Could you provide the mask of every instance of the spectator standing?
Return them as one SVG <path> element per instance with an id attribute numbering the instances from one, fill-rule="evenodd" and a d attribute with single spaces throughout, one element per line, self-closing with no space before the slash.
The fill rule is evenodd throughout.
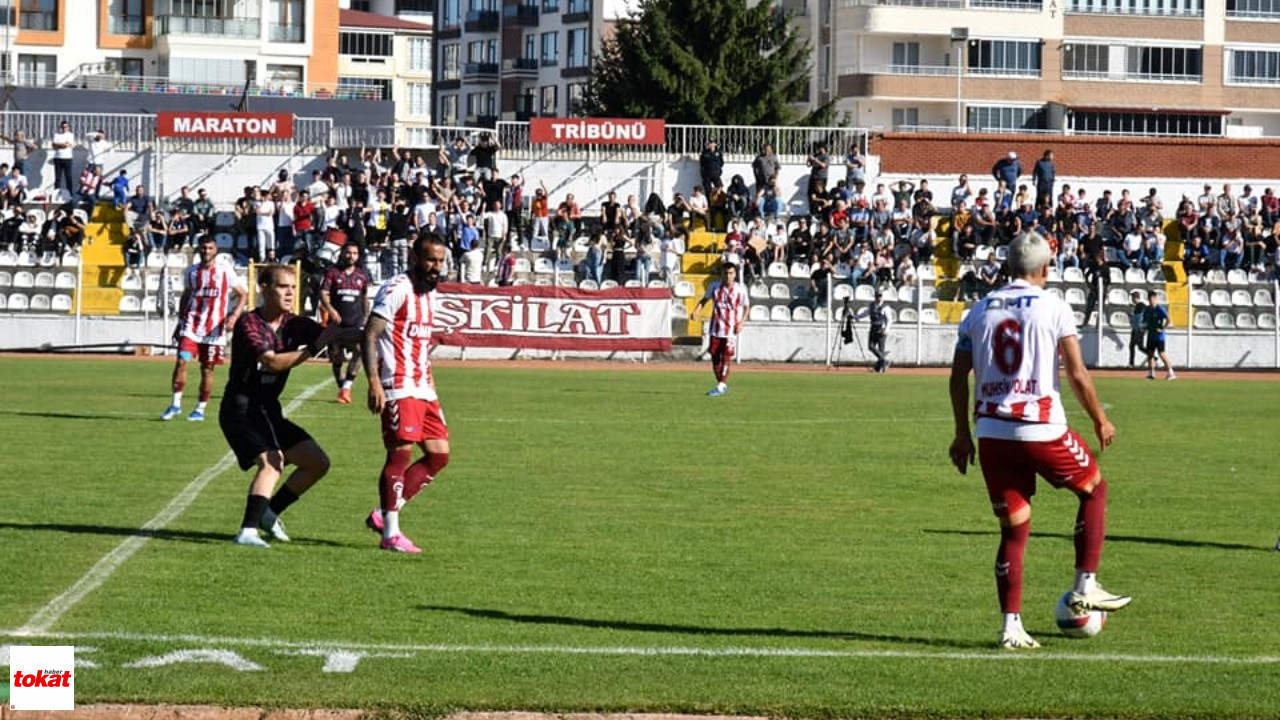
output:
<path id="1" fill-rule="evenodd" d="M 50 145 L 53 150 L 53 160 L 55 175 L 55 188 L 62 189 L 70 195 L 74 190 L 72 171 L 73 154 L 76 144 L 76 139 L 69 122 L 64 120 L 59 124 L 59 131 L 52 136 Z"/>
<path id="2" fill-rule="evenodd" d="M 752 168 L 756 187 L 755 191 L 757 198 L 763 197 L 767 189 L 776 191 L 777 178 L 781 170 L 781 165 L 771 145 L 766 143 L 762 147 L 761 152 L 753 159 Z"/>
<path id="3" fill-rule="evenodd" d="M 540 182 L 540 186 L 535 190 L 535 194 L 531 202 L 530 210 L 532 221 L 532 231 L 531 236 L 533 240 L 541 240 L 550 244 L 550 219 L 549 202 L 545 184 Z"/>
<path id="4" fill-rule="evenodd" d="M 866 159 L 863 155 L 857 141 L 853 141 L 850 145 L 844 161 L 846 172 L 846 186 L 852 189 L 857 183 L 866 183 Z"/>
<path id="5" fill-rule="evenodd" d="M 873 369 L 875 373 L 886 373 L 890 365 L 886 348 L 887 333 L 891 322 L 888 312 L 888 307 L 883 298 L 883 292 L 877 288 L 872 303 L 856 313 L 855 319 L 867 318 L 869 322 L 868 341 L 868 350 L 877 358 Z"/>
<path id="6" fill-rule="evenodd" d="M 113 146 L 107 138 L 105 131 L 100 128 L 86 135 L 84 143 L 87 151 L 87 162 L 89 166 L 95 167 L 101 170 L 105 168 L 106 158 Z"/>
<path id="7" fill-rule="evenodd" d="M 497 178 L 497 171 L 496 156 L 501 147 L 492 133 L 483 133 L 471 151 L 471 158 L 474 165 L 474 177 L 477 182 L 482 183 Z M 495 246 L 494 251 L 498 251 Z"/>
<path id="8" fill-rule="evenodd" d="M 1022 175 L 1022 167 L 1016 152 L 1010 151 L 1006 156 L 1000 159 L 993 165 L 992 174 L 996 181 L 1003 181 L 1005 188 L 1014 188 L 1017 184 L 1018 177 Z"/>
<path id="9" fill-rule="evenodd" d="M 516 263 L 517 259 L 512 249 L 510 241 L 504 241 L 501 247 L 501 254 L 497 265 L 496 282 L 499 287 L 507 287 L 514 285 L 514 276 Z"/>
<path id="10" fill-rule="evenodd" d="M 121 169 L 116 177 L 112 179 L 110 185 L 112 192 L 112 196 L 114 207 L 119 210 L 125 207 L 128 195 L 129 180 L 125 169 Z"/>
<path id="11" fill-rule="evenodd" d="M 275 194 L 264 196 L 261 189 L 255 188 L 255 203 L 254 207 L 256 239 L 256 257 L 261 262 L 276 258 L 275 218 L 276 206 L 276 199 Z"/>
<path id="12" fill-rule="evenodd" d="M 1000 522 L 1001 539 L 995 565 L 997 592 L 1004 620 L 996 643 L 1004 649 L 1028 649 L 1040 646 L 1024 629 L 1021 618 L 1024 556 L 1030 530 L 1031 504 L 1038 473 L 1054 486 L 1071 489 L 1079 499 L 1075 536 L 1075 584 L 1067 600 L 1074 612 L 1122 610 L 1132 599 L 1105 591 L 1096 578 L 1105 534 L 1107 485 L 1086 442 L 1069 427 L 1058 390 L 1060 357 L 1071 389 L 1092 420 L 1101 449 L 1110 445 L 1116 436 L 1084 364 L 1070 307 L 1044 291 L 1052 252 L 1039 234 L 1025 234 L 1012 241 L 1007 258 L 1014 281 L 978 303 L 961 323 L 953 359 L 949 389 L 956 433 L 948 451 L 953 464 L 963 474 L 978 455 L 992 507 Z M 978 445 L 976 454 L 969 419 L 970 408 L 976 408 Z M 970 398 L 968 375 L 975 374 L 974 398 Z M 1013 364 L 1008 361 L 1014 351 L 1021 362 Z"/>
<path id="13" fill-rule="evenodd" d="M 490 203 L 488 211 L 483 213 L 481 220 L 484 234 L 483 254 L 481 268 L 487 268 L 491 257 L 496 257 L 503 242 L 507 239 L 508 231 L 508 219 L 506 213 L 502 210 L 500 200 L 495 200 Z"/>
<path id="14" fill-rule="evenodd" d="M 1043 211 L 1052 206 L 1053 191 L 1056 178 L 1056 172 L 1054 160 L 1054 152 L 1050 149 L 1045 149 L 1041 159 L 1037 161 L 1033 170 L 1033 181 L 1036 187 L 1037 202 L 1037 209 Z"/>
<path id="15" fill-rule="evenodd" d="M 16 130 L 11 137 L 0 133 L 0 139 L 12 143 L 13 159 L 13 169 L 25 178 L 25 164 L 31 153 L 39 148 L 39 144 L 28 140 L 23 130 Z"/>
<path id="16" fill-rule="evenodd" d="M 709 189 L 716 186 L 723 186 L 722 177 L 724 162 L 724 158 L 717 141 L 713 139 L 706 142 L 699 158 L 699 166 L 701 183 L 702 187 Z"/>
<path id="17" fill-rule="evenodd" d="M 1130 339 L 1128 344 L 1129 364 L 1132 367 L 1136 365 L 1136 358 L 1139 353 L 1145 356 L 1145 319 L 1147 306 L 1143 299 L 1141 291 L 1135 290 L 1131 293 L 1132 306 L 1129 313 L 1131 330 Z"/>
<path id="18" fill-rule="evenodd" d="M 100 166 L 90 164 L 82 171 L 77 197 L 79 203 L 84 205 L 91 219 L 97 202 L 102 179 Z"/>
<path id="19" fill-rule="evenodd" d="M 815 146 L 813 151 L 806 157 L 806 164 L 810 169 L 808 188 L 808 193 L 811 199 L 815 196 L 824 196 L 827 189 L 828 176 L 830 160 L 825 142 L 819 141 Z"/>

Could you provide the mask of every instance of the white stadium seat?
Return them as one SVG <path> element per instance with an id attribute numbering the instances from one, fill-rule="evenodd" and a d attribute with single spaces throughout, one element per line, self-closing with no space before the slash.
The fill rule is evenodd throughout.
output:
<path id="1" fill-rule="evenodd" d="M 28 307 L 28 296 L 24 293 L 14 293 L 9 295 L 7 303 L 7 309 L 25 311 Z"/>
<path id="2" fill-rule="evenodd" d="M 770 320 L 785 322 L 790 321 L 790 312 L 786 306 L 782 305 L 774 305 L 770 311 Z"/>
<path id="3" fill-rule="evenodd" d="M 769 299 L 769 286 L 764 283 L 757 282 L 750 285 L 748 291 L 749 297 L 752 299 Z"/>
<path id="4" fill-rule="evenodd" d="M 532 266 L 528 258 L 517 258 L 514 265 L 513 272 L 520 273 L 528 273 L 532 271 Z"/>
<path id="5" fill-rule="evenodd" d="M 55 287 L 56 278 L 53 272 L 41 271 L 35 275 L 34 281 L 35 287 L 47 289 Z"/>
<path id="6" fill-rule="evenodd" d="M 1213 289 L 1210 294 L 1210 305 L 1217 307 L 1230 307 L 1232 303 L 1230 292 L 1224 289 Z"/>
<path id="7" fill-rule="evenodd" d="M 752 305 L 749 311 L 748 320 L 757 322 L 766 321 L 769 319 L 769 307 L 762 305 Z"/>
<path id="8" fill-rule="evenodd" d="M 932 264 L 931 263 L 927 263 L 917 268 L 917 277 L 923 281 L 931 282 L 936 279 L 936 273 Z"/>
<path id="9" fill-rule="evenodd" d="M 769 278 L 784 278 L 789 277 L 789 272 L 787 267 L 784 263 L 778 262 L 774 262 L 769 265 L 766 273 Z"/>
<path id="10" fill-rule="evenodd" d="M 931 308 L 925 308 L 920 311 L 920 322 L 924 324 L 940 324 L 940 319 L 936 308 L 929 307 Z"/>
<path id="11" fill-rule="evenodd" d="M 1075 267 L 1068 267 L 1063 269 L 1063 281 L 1067 283 L 1082 284 L 1086 281 L 1082 269 Z"/>
<path id="12" fill-rule="evenodd" d="M 1109 316 L 1109 323 L 1113 328 L 1122 329 L 1126 329 L 1130 328 L 1130 318 L 1127 312 L 1119 311 L 1114 311 Z"/>
<path id="13" fill-rule="evenodd" d="M 1252 296 L 1247 289 L 1238 289 L 1231 292 L 1231 300 L 1233 306 L 1240 307 L 1253 307 L 1253 301 Z"/>
<path id="14" fill-rule="evenodd" d="M 28 271 L 19 271 L 13 274 L 12 286 L 16 288 L 31 288 L 35 286 L 35 278 L 34 274 Z"/>
<path id="15" fill-rule="evenodd" d="M 774 283 L 770 288 L 770 297 L 774 299 L 790 299 L 790 291 L 788 287 L 785 283 Z"/>
<path id="16" fill-rule="evenodd" d="M 808 278 L 811 273 L 810 267 L 807 263 L 801 262 L 792 262 L 789 273 L 791 278 Z"/>
<path id="17" fill-rule="evenodd" d="M 36 294 L 31 296 L 29 303 L 29 308 L 33 311 L 49 311 L 51 307 L 51 299 L 49 295 L 45 294 Z"/>
<path id="18" fill-rule="evenodd" d="M 1204 307 L 1210 305 L 1210 297 L 1208 291 L 1201 288 L 1193 288 L 1190 293 L 1191 304 L 1196 307 Z"/>
<path id="19" fill-rule="evenodd" d="M 869 302 L 874 300 L 874 296 L 875 290 L 873 286 L 865 284 L 858 284 L 854 290 L 854 300 Z"/>
<path id="20" fill-rule="evenodd" d="M 581 290 L 590 290 L 594 291 L 600 289 L 596 281 L 591 279 L 584 279 L 579 283 L 578 288 Z"/>
<path id="21" fill-rule="evenodd" d="M 1206 284 L 1213 285 L 1221 285 L 1227 283 L 1227 277 L 1225 272 L 1221 269 L 1214 268 L 1206 272 L 1204 280 Z"/>
<path id="22" fill-rule="evenodd" d="M 1074 307 L 1079 305 L 1082 309 L 1087 301 L 1087 296 L 1085 292 L 1082 288 L 1072 287 L 1065 290 L 1065 299 L 1068 304 Z"/>
<path id="23" fill-rule="evenodd" d="M 1146 274 L 1140 268 L 1132 267 L 1124 271 L 1124 280 L 1126 284 L 1135 285 L 1141 285 L 1146 284 L 1147 280 Z"/>
<path id="24" fill-rule="evenodd" d="M 614 288 L 618 287 L 618 283 L 612 279 L 605 279 L 600 285 L 600 290 L 605 290 Z"/>
<path id="25" fill-rule="evenodd" d="M 829 310 L 825 307 L 818 307 L 813 312 L 813 320 L 816 322 L 826 322 L 829 318 Z"/>
<path id="26" fill-rule="evenodd" d="M 1247 313 L 1237 313 L 1235 319 L 1236 327 L 1240 329 L 1257 329 L 1257 321 L 1254 315 L 1246 312 Z"/>
<path id="27" fill-rule="evenodd" d="M 125 295 L 120 299 L 119 310 L 122 313 L 141 312 L 141 301 L 136 295 Z"/>
<path id="28" fill-rule="evenodd" d="M 1244 269 L 1232 269 L 1227 271 L 1226 278 L 1228 284 L 1233 285 L 1249 285 L 1249 280 L 1248 275 Z"/>
<path id="29" fill-rule="evenodd" d="M 1253 303 L 1255 307 L 1274 307 L 1273 299 L 1270 291 L 1266 289 L 1259 289 L 1253 293 Z"/>
<path id="30" fill-rule="evenodd" d="M 13 277 L 11 272 L 7 271 L 0 271 L 0 288 L 5 288 L 12 287 L 13 283 Z"/>
<path id="31" fill-rule="evenodd" d="M 696 291 L 692 282 L 685 280 L 681 280 L 676 282 L 673 288 L 673 293 L 676 297 L 683 298 L 693 297 Z"/>
<path id="32" fill-rule="evenodd" d="M 918 322 L 920 318 L 915 308 L 907 307 L 902 310 L 899 316 L 899 321 L 905 324 L 909 323 L 914 324 Z"/>
<path id="33" fill-rule="evenodd" d="M 69 312 L 72 308 L 72 296 L 66 293 L 59 293 L 52 296 L 51 301 L 51 310 L 57 312 Z"/>
<path id="34" fill-rule="evenodd" d="M 1221 329 L 1232 329 L 1235 327 L 1234 316 L 1230 313 L 1224 312 L 1220 312 L 1214 315 L 1214 327 Z"/>
<path id="35" fill-rule="evenodd" d="M 1107 294 L 1107 304 L 1112 305 L 1122 306 L 1129 304 L 1130 300 L 1129 294 L 1124 288 L 1112 287 Z"/>
<path id="36" fill-rule="evenodd" d="M 835 301 L 841 301 L 852 298 L 854 293 L 854 289 L 853 286 L 847 283 L 839 283 L 834 286 L 832 294 Z"/>
<path id="37" fill-rule="evenodd" d="M 54 287 L 58 289 L 73 289 L 76 285 L 76 275 L 73 273 L 65 271 L 58 273 L 55 278 Z"/>
<path id="38" fill-rule="evenodd" d="M 1275 329 L 1277 325 L 1277 319 L 1275 314 L 1271 313 L 1262 313 L 1258 315 L 1257 320 L 1258 327 L 1262 329 Z"/>
<path id="39" fill-rule="evenodd" d="M 1196 329 L 1213 329 L 1213 318 L 1209 312 L 1201 310 L 1195 312 L 1193 324 Z"/>
<path id="40" fill-rule="evenodd" d="M 801 305 L 796 307 L 792 310 L 791 319 L 796 322 L 811 322 L 813 319 L 812 309 L 807 306 Z"/>

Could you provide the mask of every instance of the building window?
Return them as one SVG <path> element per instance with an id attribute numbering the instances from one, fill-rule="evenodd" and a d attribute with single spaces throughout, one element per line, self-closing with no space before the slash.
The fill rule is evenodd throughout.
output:
<path id="1" fill-rule="evenodd" d="M 408 115 L 418 117 L 429 117 L 431 110 L 431 86 L 427 83 L 407 83 L 408 104 Z"/>
<path id="2" fill-rule="evenodd" d="M 1248 50 L 1228 50 L 1228 82 L 1233 83 L 1275 85 L 1280 83 L 1280 51 Z"/>
<path id="3" fill-rule="evenodd" d="M 891 121 L 894 130 L 910 129 L 919 126 L 919 108 L 910 107 L 908 108 L 892 108 L 891 115 Z"/>
<path id="4" fill-rule="evenodd" d="M 250 65 L 254 61 L 235 60 L 184 58 L 171 58 L 167 58 L 167 70 L 161 73 L 174 83 L 185 83 L 203 85 L 213 85 L 230 86 L 238 88 L 243 87 L 246 81 L 246 74 Z"/>
<path id="5" fill-rule="evenodd" d="M 487 40 L 473 41 L 468 44 L 468 62 L 475 63 L 497 63 L 497 42 L 495 38 Z"/>
<path id="6" fill-rule="evenodd" d="M 269 90 L 291 95 L 303 92 L 303 67 L 299 65 L 267 64 L 265 68 L 265 78 L 264 87 Z"/>
<path id="7" fill-rule="evenodd" d="M 1086 13 L 1173 16 L 1203 16 L 1203 0 L 1068 0 L 1066 13 Z"/>
<path id="8" fill-rule="evenodd" d="M 547 14 L 560 12 L 559 11 L 560 0 L 542 0 L 542 13 Z"/>
<path id="9" fill-rule="evenodd" d="M 558 32 L 546 32 L 541 34 L 541 66 L 558 66 Z"/>
<path id="10" fill-rule="evenodd" d="M 108 7 L 108 33 L 115 35 L 145 35 L 145 28 L 143 6 L 143 0 L 111 0 Z"/>
<path id="11" fill-rule="evenodd" d="M 586 28 L 566 30 L 567 42 L 567 67 L 584 67 L 588 66 L 589 50 L 589 40 Z"/>
<path id="12" fill-rule="evenodd" d="M 447 126 L 454 126 L 458 125 L 458 97 L 455 93 L 448 95 L 442 95 L 440 98 L 440 123 Z"/>
<path id="13" fill-rule="evenodd" d="M 583 106 L 587 87 L 587 83 L 569 83 L 566 88 L 567 114 L 574 116 L 580 116 L 584 114 L 584 110 Z"/>
<path id="14" fill-rule="evenodd" d="M 409 63 L 409 70 L 416 72 L 430 72 L 432 59 L 431 54 L 431 44 L 429 38 L 421 37 L 408 37 Z"/>
<path id="15" fill-rule="evenodd" d="M 434 0 L 396 0 L 395 5 L 395 14 L 407 14 L 412 15 L 419 14 L 430 15 L 434 9 Z"/>
<path id="16" fill-rule="evenodd" d="M 461 0 L 443 0 L 441 16 L 442 29 L 458 28 L 461 24 L 461 15 L 460 4 Z"/>
<path id="17" fill-rule="evenodd" d="M 339 52 L 343 55 L 379 57 L 392 57 L 392 35 L 387 34 L 350 31 L 341 31 L 339 35 Z"/>
<path id="18" fill-rule="evenodd" d="M 495 115 L 496 92 L 491 91 L 483 92 L 467 93 L 466 106 L 468 120 L 483 117 L 491 117 Z"/>
<path id="19" fill-rule="evenodd" d="M 1200 48 L 1154 47 L 1139 46 L 1126 48 L 1126 75 L 1135 79 L 1152 80 L 1199 80 L 1202 70 Z"/>
<path id="20" fill-rule="evenodd" d="M 338 96 L 342 99 L 393 100 L 391 89 L 391 81 L 387 79 L 359 77 L 338 77 Z"/>
<path id="21" fill-rule="evenodd" d="M 892 45 L 892 64 L 895 71 L 900 72 L 907 71 L 920 65 L 920 44 L 917 42 L 894 42 Z"/>
<path id="22" fill-rule="evenodd" d="M 1226 7 L 1226 13 L 1228 17 L 1239 18 L 1248 18 L 1273 19 L 1280 18 L 1280 0 L 1227 0 Z"/>
<path id="23" fill-rule="evenodd" d="M 530 59 L 535 59 L 539 56 L 537 50 L 538 44 L 538 35 L 535 33 L 527 33 L 524 37 L 524 51 L 523 58 Z"/>
<path id="24" fill-rule="evenodd" d="M 553 117 L 557 116 L 558 110 L 557 102 L 558 96 L 558 86 L 554 85 L 540 87 L 540 104 L 539 115 L 546 117 Z"/>
<path id="25" fill-rule="evenodd" d="M 1043 107 L 995 107 L 967 106 L 967 126 L 971 131 L 990 132 L 1010 132 L 1022 130 L 1043 130 L 1045 123 Z"/>
<path id="26" fill-rule="evenodd" d="M 442 46 L 441 51 L 441 80 L 459 80 L 461 71 L 460 56 L 460 43 L 450 43 Z"/>
<path id="27" fill-rule="evenodd" d="M 577 14 L 590 12 L 591 8 L 591 4 L 590 0 L 568 0 L 567 5 L 565 10 L 566 14 Z"/>
<path id="28" fill-rule="evenodd" d="M 371 0 L 351 0 L 351 5 L 350 9 L 356 11 L 367 12 L 371 12 Z"/>
<path id="29" fill-rule="evenodd" d="M 968 71 L 972 74 L 1026 76 L 1039 76 L 1041 67 L 1041 43 L 1036 41 L 993 40 L 978 40 L 969 42 L 968 55 Z"/>
<path id="30" fill-rule="evenodd" d="M 302 43 L 305 39 L 305 15 L 304 0 L 270 0 L 268 4 L 268 37 L 271 42 L 294 43 Z"/>
<path id="31" fill-rule="evenodd" d="M 1063 45 L 1063 65 L 1064 77 L 1106 77 L 1109 72 L 1110 45 L 1072 43 Z"/>
<path id="32" fill-rule="evenodd" d="M 39 55 L 19 54 L 18 59 L 18 82 L 19 86 L 40 87 L 55 87 L 57 79 L 57 57 L 53 55 Z"/>
<path id="33" fill-rule="evenodd" d="M 1222 116 L 1178 113 L 1088 111 L 1076 110 L 1068 114 L 1071 130 L 1079 134 L 1135 135 L 1150 136 L 1185 136 L 1220 137 L 1223 132 Z"/>
<path id="34" fill-rule="evenodd" d="M 21 0 L 20 9 L 20 29 L 43 31 L 58 31 L 58 0 Z"/>

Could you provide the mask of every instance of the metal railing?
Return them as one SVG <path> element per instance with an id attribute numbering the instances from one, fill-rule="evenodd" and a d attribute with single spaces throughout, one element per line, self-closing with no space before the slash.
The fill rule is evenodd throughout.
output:
<path id="1" fill-rule="evenodd" d="M 62 121 L 69 122 L 73 133 L 79 138 L 101 128 L 115 151 L 139 152 L 158 146 L 155 115 L 145 114 L 26 112 L 22 111 L 0 111 L 0 134 L 10 135 L 20 129 L 32 140 L 45 142 L 57 132 Z M 175 138 L 165 139 L 165 152 L 186 153 L 290 154 L 302 151 L 326 152 L 330 146 L 332 120 L 328 118 L 294 118 L 293 138 L 256 140 L 230 139 Z"/>
<path id="2" fill-rule="evenodd" d="M 72 81 L 76 88 L 111 91 L 174 94 L 239 96 L 246 93 L 244 82 L 234 83 L 191 82 L 153 76 L 126 76 L 114 73 L 80 75 Z M 382 86 L 336 86 L 326 83 L 314 83 L 305 86 L 299 83 L 277 82 L 265 86 L 253 85 L 248 88 L 247 95 L 251 97 L 303 97 L 315 99 L 343 99 L 380 100 L 384 99 Z"/>
<path id="3" fill-rule="evenodd" d="M 24 10 L 19 17 L 19 24 L 20 28 L 28 30 L 45 31 L 56 31 L 58 28 L 58 16 L 56 12 L 36 12 Z"/>
<path id="4" fill-rule="evenodd" d="M 1224 83 L 1234 85 L 1242 85 L 1264 87 L 1273 87 L 1280 86 L 1280 77 L 1252 76 L 1245 76 L 1232 73 L 1226 79 Z"/>
<path id="5" fill-rule="evenodd" d="M 244 39 L 255 39 L 261 37 L 261 22 L 259 18 L 209 18 L 172 15 L 160 15 L 155 18 L 155 35 L 182 35 L 224 37 Z"/>
<path id="6" fill-rule="evenodd" d="M 1226 12 L 1227 19 L 1244 21 L 1255 20 L 1271 20 L 1280 19 L 1280 9 L 1240 9 L 1228 9 Z"/>
<path id="7" fill-rule="evenodd" d="M 715 140 L 726 159 L 737 161 L 751 161 L 766 143 L 771 145 L 781 162 L 803 162 L 818 142 L 826 143 L 829 154 L 840 155 L 853 143 L 866 150 L 866 130 L 853 128 L 828 128 L 666 125 L 664 146 L 623 145 L 611 146 L 563 144 L 534 146 L 530 140 L 528 122 L 501 121 L 497 124 L 498 140 L 508 156 L 536 157 L 548 159 L 580 159 L 591 156 L 593 162 L 605 157 L 627 160 L 655 160 L 672 156 L 699 156 L 708 141 Z"/>
<path id="8" fill-rule="evenodd" d="M 1101 1 L 1095 3 L 1088 0 L 1073 0 L 1066 5 L 1064 12 L 1068 14 L 1119 15 L 1155 17 L 1204 17 L 1203 7 L 1193 8 L 1185 8 L 1153 4 L 1149 5 L 1123 4 L 1116 5 Z"/>
<path id="9" fill-rule="evenodd" d="M 46 71 L 27 70 L 19 69 L 15 77 L 16 85 L 24 87 L 56 87 L 58 83 L 56 72 Z"/>
<path id="10" fill-rule="evenodd" d="M 941 76 L 954 78 L 957 74 L 957 68 L 953 65 L 918 65 L 895 63 L 888 64 L 871 64 L 860 66 L 848 66 L 841 69 L 841 74 L 846 75 L 861 74 L 884 75 L 922 76 L 936 77 Z"/>
<path id="11" fill-rule="evenodd" d="M 1132 71 L 1111 72 L 1107 71 L 1087 71 L 1064 68 L 1062 72 L 1062 79 L 1081 80 L 1098 80 L 1118 82 L 1140 82 L 1178 84 L 1191 83 L 1200 83 L 1204 80 L 1202 74 L 1187 74 L 1147 73 Z"/>
<path id="12" fill-rule="evenodd" d="M 271 22 L 268 26 L 268 38 L 271 42 L 300 43 L 304 42 L 305 36 L 305 27 L 301 25 L 285 25 Z"/>
<path id="13" fill-rule="evenodd" d="M 145 35 L 145 20 L 143 16 L 137 15 L 110 15 L 108 19 L 108 33 L 115 35 Z"/>

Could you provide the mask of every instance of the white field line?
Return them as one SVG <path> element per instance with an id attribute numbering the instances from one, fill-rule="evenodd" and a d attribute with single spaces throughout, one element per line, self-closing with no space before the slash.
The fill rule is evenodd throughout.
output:
<path id="1" fill-rule="evenodd" d="M 96 632 L 24 632 L 20 631 L 0 631 L 0 637 L 35 637 L 56 640 L 113 640 L 129 642 L 195 645 L 206 647 L 228 646 L 271 649 L 334 650 L 374 652 L 408 652 L 470 654 L 516 654 L 630 656 L 768 657 L 799 658 L 870 659 L 923 659 L 957 661 L 1020 661 L 1039 660 L 1077 662 L 1111 662 L 1156 664 L 1280 665 L 1280 655 L 1263 656 L 1095 654 L 1063 652 L 1011 652 L 994 649 L 990 651 L 838 650 L 811 648 L 759 647 L 614 646 L 447 644 L 386 644 L 337 641 L 296 641 L 268 638 L 243 638 L 178 634 L 170 635 L 106 631 Z"/>
<path id="2" fill-rule="evenodd" d="M 843 416 L 827 418 L 791 418 L 775 417 L 756 419 L 711 418 L 684 418 L 680 420 L 681 425 L 698 425 L 702 424 L 755 426 L 760 425 L 778 426 L 797 425 L 846 425 L 852 422 L 849 417 Z M 556 424 L 583 426 L 616 425 L 635 425 L 634 418 L 601 418 L 584 419 L 564 418 L 539 418 L 535 423 L 539 425 Z M 949 423 L 954 420 L 951 416 L 936 416 L 932 417 L 920 417 L 876 418 L 860 417 L 856 419 L 857 424 L 910 424 Z M 526 424 L 532 422 L 527 418 L 501 417 L 467 417 L 464 421 L 468 424 Z"/>
<path id="3" fill-rule="evenodd" d="M 134 535 L 125 539 L 104 556 L 71 586 L 39 610 L 21 627 L 13 632 L 17 635 L 38 635 L 46 631 L 82 599 L 105 582 L 118 568 L 147 543 L 150 537 L 143 535 Z M 189 483 L 162 509 L 139 529 L 146 531 L 161 530 L 179 516 L 191 505 L 210 481 L 234 465 L 236 461 L 234 454 L 229 451 L 216 463 L 203 471 Z M 292 413 L 306 400 L 328 385 L 327 380 L 307 388 L 288 403 L 284 410 L 286 414 Z"/>

